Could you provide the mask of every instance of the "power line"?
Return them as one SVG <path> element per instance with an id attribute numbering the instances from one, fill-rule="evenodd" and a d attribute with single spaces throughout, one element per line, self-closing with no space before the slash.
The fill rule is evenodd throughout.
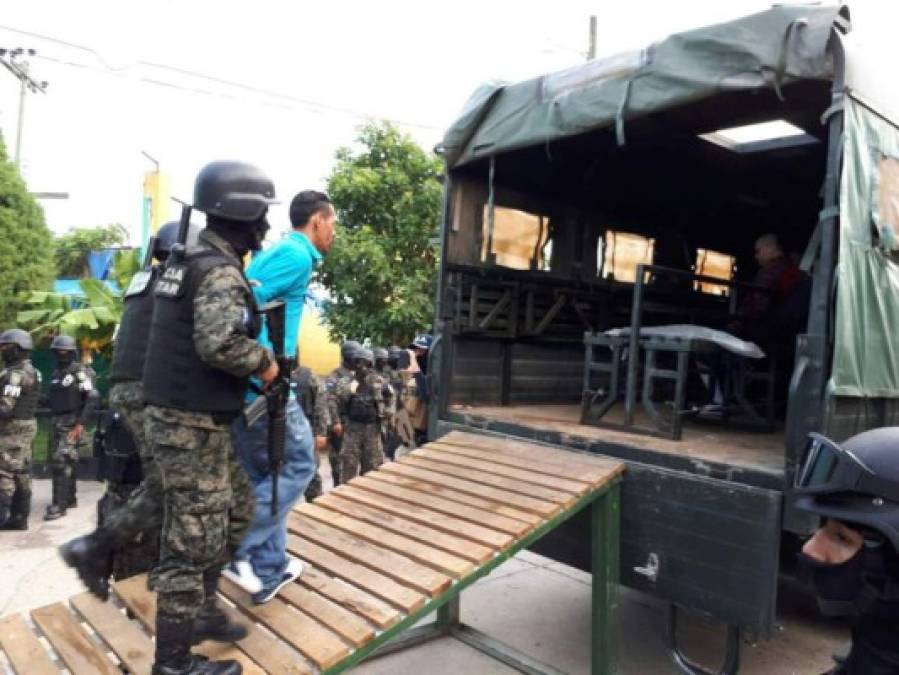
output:
<path id="1" fill-rule="evenodd" d="M 14 164 L 19 168 L 21 161 L 21 151 L 23 134 L 25 105 L 27 92 L 38 93 L 45 93 L 48 82 L 35 80 L 30 74 L 30 64 L 27 57 L 34 57 L 37 52 L 33 49 L 16 48 L 11 50 L 0 48 L 0 63 L 20 81 L 20 88 L 18 116 Z"/>
<path id="2" fill-rule="evenodd" d="M 46 57 L 41 57 L 68 66 L 79 67 L 120 76 L 126 71 L 139 67 L 152 68 L 208 81 L 249 92 L 253 94 L 291 102 L 295 106 L 281 106 L 287 109 L 306 109 L 316 113 L 331 112 L 362 119 L 379 118 L 387 119 L 400 126 L 433 131 L 443 131 L 442 127 L 379 116 L 366 111 L 321 102 L 296 96 L 201 72 L 157 62 L 140 60 L 132 64 L 120 67 L 114 67 L 104 60 L 101 53 L 90 47 L 49 36 L 0 24 L 0 29 L 47 41 L 89 53 L 103 66 L 101 70 L 85 64 Z M 138 76 L 137 79 L 151 84 L 208 95 L 237 99 L 237 97 L 207 91 L 156 78 Z"/>

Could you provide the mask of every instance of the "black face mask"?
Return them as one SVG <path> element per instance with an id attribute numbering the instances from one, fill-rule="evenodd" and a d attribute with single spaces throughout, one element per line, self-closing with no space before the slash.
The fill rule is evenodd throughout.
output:
<path id="1" fill-rule="evenodd" d="M 20 360 L 18 348 L 14 345 L 6 345 L 0 349 L 0 354 L 2 354 L 2 360 L 7 364 L 14 364 Z"/>
<path id="2" fill-rule="evenodd" d="M 270 227 L 265 215 L 253 223 L 236 222 L 218 218 L 208 217 L 207 222 L 208 227 L 231 245 L 237 255 L 242 258 L 250 251 L 256 251 L 261 250 L 263 241 Z"/>
<path id="3" fill-rule="evenodd" d="M 809 579 L 818 597 L 819 610 L 826 616 L 847 616 L 855 614 L 864 609 L 858 605 L 863 592 L 883 584 L 888 576 L 883 542 L 871 543 L 866 541 L 857 554 L 842 564 L 823 563 L 801 552 L 798 557 L 798 571 L 801 578 Z"/>
<path id="4" fill-rule="evenodd" d="M 62 367 L 66 367 L 71 364 L 74 360 L 74 353 L 70 351 L 60 351 L 55 353 L 55 355 L 58 366 Z"/>

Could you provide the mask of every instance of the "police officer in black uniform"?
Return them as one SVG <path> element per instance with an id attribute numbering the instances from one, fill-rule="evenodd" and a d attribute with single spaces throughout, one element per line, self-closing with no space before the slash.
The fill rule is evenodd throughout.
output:
<path id="1" fill-rule="evenodd" d="M 35 413 L 40 392 L 41 375 L 30 362 L 30 353 L 33 347 L 32 338 L 26 331 L 19 329 L 9 329 L 0 334 L 0 351 L 5 366 L 0 374 L 0 529 L 27 530 L 31 501 L 31 481 L 30 472 L 32 444 L 37 428 Z"/>
<path id="2" fill-rule="evenodd" d="M 830 671 L 830 675 L 899 675 L 899 513 L 899 427 L 888 427 L 860 433 L 840 445 L 818 434 L 811 434 L 804 458 L 796 473 L 794 492 L 798 495 L 796 506 L 823 517 L 823 526 L 805 543 L 799 558 L 799 572 L 810 579 L 817 593 L 821 610 L 825 615 L 850 617 L 852 642 L 850 653 Z"/>
<path id="3" fill-rule="evenodd" d="M 43 520 L 54 520 L 66 515 L 66 509 L 77 506 L 76 493 L 76 472 L 79 446 L 85 425 L 92 417 L 99 398 L 95 388 L 93 372 L 77 360 L 77 350 L 74 338 L 64 335 L 58 335 L 52 340 L 50 348 L 56 358 L 56 367 L 52 373 L 46 397 L 51 416 L 52 450 L 50 459 L 52 471 L 52 499 Z"/>

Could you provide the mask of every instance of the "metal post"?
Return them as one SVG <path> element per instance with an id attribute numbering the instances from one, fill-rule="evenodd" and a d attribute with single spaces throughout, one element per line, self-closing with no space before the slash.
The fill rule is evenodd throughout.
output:
<path id="1" fill-rule="evenodd" d="M 20 169 L 21 161 L 21 153 L 24 119 L 24 114 L 27 88 L 26 88 L 28 68 L 28 62 L 24 61 L 19 66 L 22 71 L 24 76 L 20 78 L 20 90 L 15 153 L 15 158 L 14 162 L 16 167 Z"/>
<path id="2" fill-rule="evenodd" d="M 619 543 L 620 487 L 617 483 L 591 505 L 592 583 L 591 675 L 606 675 L 615 671 L 616 665 L 615 640 L 617 599 L 617 586 L 619 578 Z"/>
<path id="3" fill-rule="evenodd" d="M 596 15 L 591 15 L 589 21 L 589 40 L 587 56 L 588 61 L 596 58 L 597 34 L 597 19 Z"/>
<path id="4" fill-rule="evenodd" d="M 637 266 L 637 276 L 634 284 L 629 346 L 624 422 L 625 426 L 632 426 L 634 422 L 636 399 L 636 391 L 639 361 L 639 348 L 640 332 L 642 325 L 642 309 L 645 269 L 645 265 L 641 264 Z"/>

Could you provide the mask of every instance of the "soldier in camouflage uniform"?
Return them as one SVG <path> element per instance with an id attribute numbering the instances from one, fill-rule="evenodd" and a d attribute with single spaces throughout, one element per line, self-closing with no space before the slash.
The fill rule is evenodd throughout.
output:
<path id="1" fill-rule="evenodd" d="M 383 425 L 391 403 L 392 395 L 389 385 L 380 375 L 373 371 L 373 358 L 371 350 L 359 349 L 355 352 L 354 365 L 354 377 L 341 379 L 336 386 L 336 395 L 339 407 L 346 417 L 346 429 L 340 453 L 340 474 L 342 482 L 347 482 L 356 476 L 378 468 L 384 462 L 383 447 Z"/>
<path id="2" fill-rule="evenodd" d="M 31 499 L 31 484 L 30 471 L 32 444 L 37 428 L 35 413 L 40 392 L 41 375 L 30 362 L 30 352 L 33 347 L 31 336 L 21 329 L 9 329 L 0 334 L 0 350 L 5 366 L 0 375 L 0 529 L 27 530 Z"/>
<path id="3" fill-rule="evenodd" d="M 362 346 L 357 341 L 347 340 L 341 346 L 341 364 L 329 374 L 325 382 L 328 400 L 329 415 L 332 425 L 329 437 L 329 461 L 332 473 L 332 479 L 334 487 L 340 485 L 340 451 L 342 446 L 344 429 L 346 420 L 345 416 L 341 414 L 336 395 L 338 383 L 343 379 L 352 378 L 354 373 L 352 361 L 353 353 Z"/>
<path id="4" fill-rule="evenodd" d="M 322 481 L 319 466 L 320 462 L 319 453 L 326 446 L 328 433 L 331 424 L 327 393 L 324 384 L 309 368 L 300 366 L 294 372 L 292 376 L 292 384 L 295 388 L 298 401 L 311 427 L 314 439 L 315 450 L 316 473 L 312 480 L 307 487 L 304 494 L 306 501 L 311 501 L 322 494 Z"/>
<path id="5" fill-rule="evenodd" d="M 77 506 L 76 492 L 77 462 L 85 424 L 91 419 L 99 399 L 95 386 L 93 370 L 76 360 L 76 341 L 70 336 L 58 335 L 52 340 L 50 348 L 57 360 L 56 367 L 52 373 L 46 397 L 51 416 L 51 443 L 52 499 L 43 520 L 51 521 L 65 516 L 67 509 Z"/>

